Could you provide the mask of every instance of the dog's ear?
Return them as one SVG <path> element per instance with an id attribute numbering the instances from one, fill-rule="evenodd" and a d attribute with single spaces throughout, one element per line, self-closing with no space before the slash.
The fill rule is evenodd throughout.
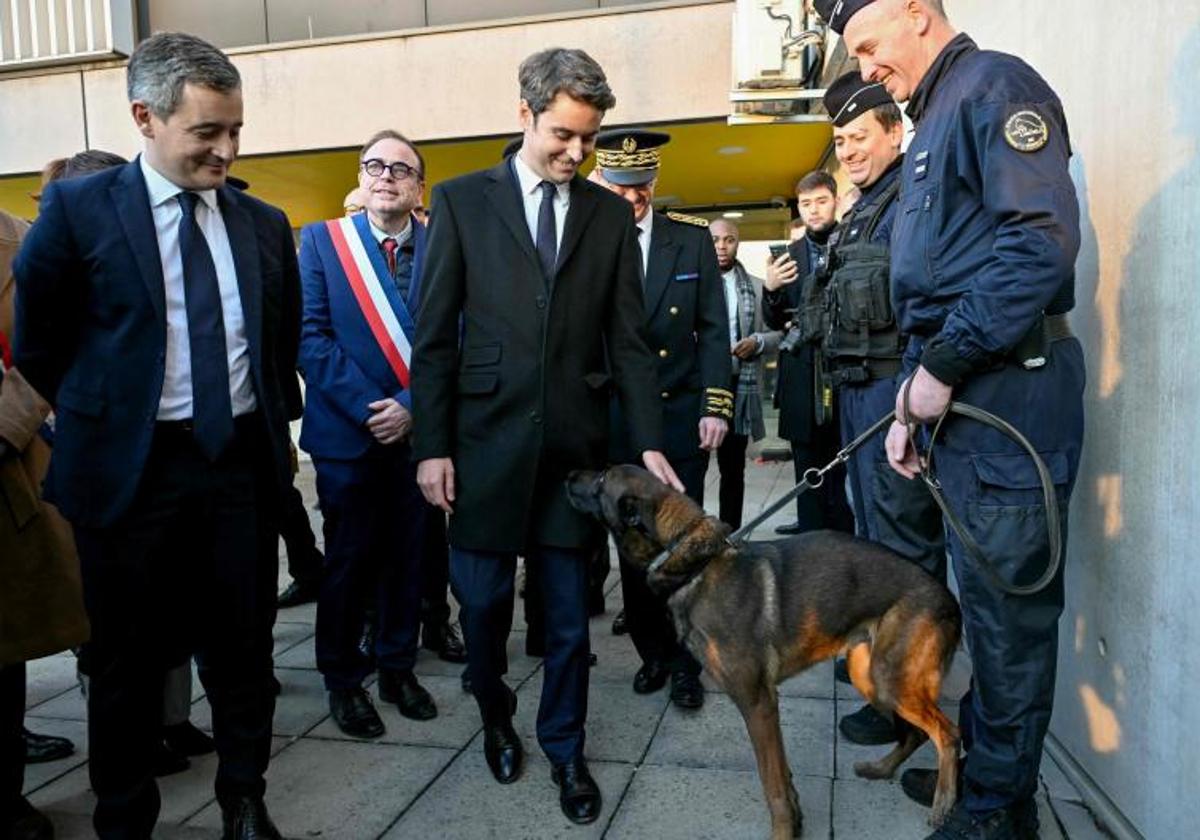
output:
<path id="1" fill-rule="evenodd" d="M 712 516 L 706 516 L 696 522 L 679 543 L 672 553 L 685 557 L 710 558 L 721 552 L 725 548 L 727 535 L 731 532 L 727 524 Z"/>
<path id="2" fill-rule="evenodd" d="M 643 523 L 640 504 L 638 499 L 632 495 L 626 495 L 619 498 L 618 503 L 618 512 L 621 522 L 624 527 L 637 529 Z"/>

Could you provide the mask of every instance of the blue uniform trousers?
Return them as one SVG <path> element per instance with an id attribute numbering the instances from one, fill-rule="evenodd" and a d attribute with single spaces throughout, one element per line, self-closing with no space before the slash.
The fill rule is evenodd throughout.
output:
<path id="1" fill-rule="evenodd" d="M 407 445 L 373 446 L 364 457 L 352 460 L 315 459 L 317 493 L 324 520 L 325 564 L 317 610 L 316 659 L 328 690 L 358 687 L 375 668 L 410 672 L 416 660 L 421 589 L 420 566 L 428 508 L 415 481 L 416 470 Z M 372 650 L 361 649 L 367 605 L 374 604 L 376 610 L 375 633 Z"/>
<path id="2" fill-rule="evenodd" d="M 944 582 L 946 559 L 944 529 L 940 510 L 922 482 L 907 480 L 890 468 L 884 446 L 887 432 L 885 428 L 854 452 L 846 466 L 851 490 L 857 534 L 885 545 L 923 568 L 939 580 Z M 846 384 L 838 389 L 838 405 L 842 445 L 846 446 L 886 414 L 893 412 L 897 382 L 893 377 L 859 384 Z"/>
<path id="3" fill-rule="evenodd" d="M 1029 798 L 1036 790 L 1043 743 L 1052 712 L 1057 659 L 1058 623 L 1064 604 L 1062 568 L 1046 590 L 1032 596 L 1009 595 L 997 590 L 951 532 L 950 548 L 960 592 L 965 637 L 973 662 L 973 681 L 960 706 L 960 726 L 967 755 L 963 791 L 967 808 L 980 813 Z M 936 471 L 950 505 L 1000 575 L 1010 583 L 1030 584 L 1045 571 L 1049 552 L 1043 496 L 1036 469 L 1022 449 L 1001 433 L 964 417 L 947 420 L 935 454 Z M 972 376 L 957 391 L 954 399 L 982 408 L 1008 421 L 1029 439 L 1044 460 L 1055 482 L 1065 544 L 1068 503 L 1077 473 L 1083 436 L 1084 360 L 1079 342 L 1072 338 L 1052 343 L 1046 367 L 1030 371 L 1014 364 Z"/>
<path id="4" fill-rule="evenodd" d="M 526 588 L 539 587 L 544 608 L 545 657 L 543 685 L 536 724 L 537 740 L 552 764 L 559 765 L 583 756 L 588 693 L 590 640 L 588 631 L 587 592 L 589 550 L 539 546 L 528 551 L 537 560 L 526 568 L 536 573 L 526 579 Z M 516 553 L 469 550 L 452 546 L 450 564 L 451 587 L 460 604 L 459 620 L 464 635 L 473 690 L 485 724 L 491 725 L 509 718 L 507 693 L 500 678 L 507 671 L 506 643 L 512 625 Z"/>

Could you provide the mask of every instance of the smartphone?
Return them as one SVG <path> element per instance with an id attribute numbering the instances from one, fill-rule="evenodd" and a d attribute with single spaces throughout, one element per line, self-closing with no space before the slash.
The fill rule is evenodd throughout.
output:
<path id="1" fill-rule="evenodd" d="M 777 262 L 787 251 L 787 243 L 773 243 L 768 246 L 770 255 L 772 262 Z"/>

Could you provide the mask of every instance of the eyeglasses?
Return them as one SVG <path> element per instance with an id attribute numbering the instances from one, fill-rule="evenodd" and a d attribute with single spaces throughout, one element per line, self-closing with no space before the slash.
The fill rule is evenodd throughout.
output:
<path id="1" fill-rule="evenodd" d="M 422 175 L 417 169 L 399 161 L 388 164 L 380 159 L 375 158 L 362 161 L 361 166 L 370 177 L 381 177 L 385 171 L 389 171 L 394 180 L 403 180 L 409 178 L 421 179 Z"/>

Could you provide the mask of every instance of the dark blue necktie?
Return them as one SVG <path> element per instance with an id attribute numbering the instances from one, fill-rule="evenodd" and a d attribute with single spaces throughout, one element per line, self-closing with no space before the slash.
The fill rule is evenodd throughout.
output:
<path id="1" fill-rule="evenodd" d="M 542 181 L 539 185 L 542 191 L 542 199 L 538 214 L 537 227 L 536 248 L 545 278 L 550 282 L 554 277 L 557 258 L 557 242 L 554 200 L 557 189 L 556 185 L 549 181 Z"/>
<path id="2" fill-rule="evenodd" d="M 193 414 L 193 434 L 201 451 L 211 461 L 215 461 L 232 440 L 234 434 L 227 352 L 219 285 L 215 265 L 207 242 L 195 217 L 195 211 L 199 196 L 192 192 L 181 192 L 178 197 L 182 212 L 179 227 L 179 238 L 182 261 L 190 349 Z"/>

